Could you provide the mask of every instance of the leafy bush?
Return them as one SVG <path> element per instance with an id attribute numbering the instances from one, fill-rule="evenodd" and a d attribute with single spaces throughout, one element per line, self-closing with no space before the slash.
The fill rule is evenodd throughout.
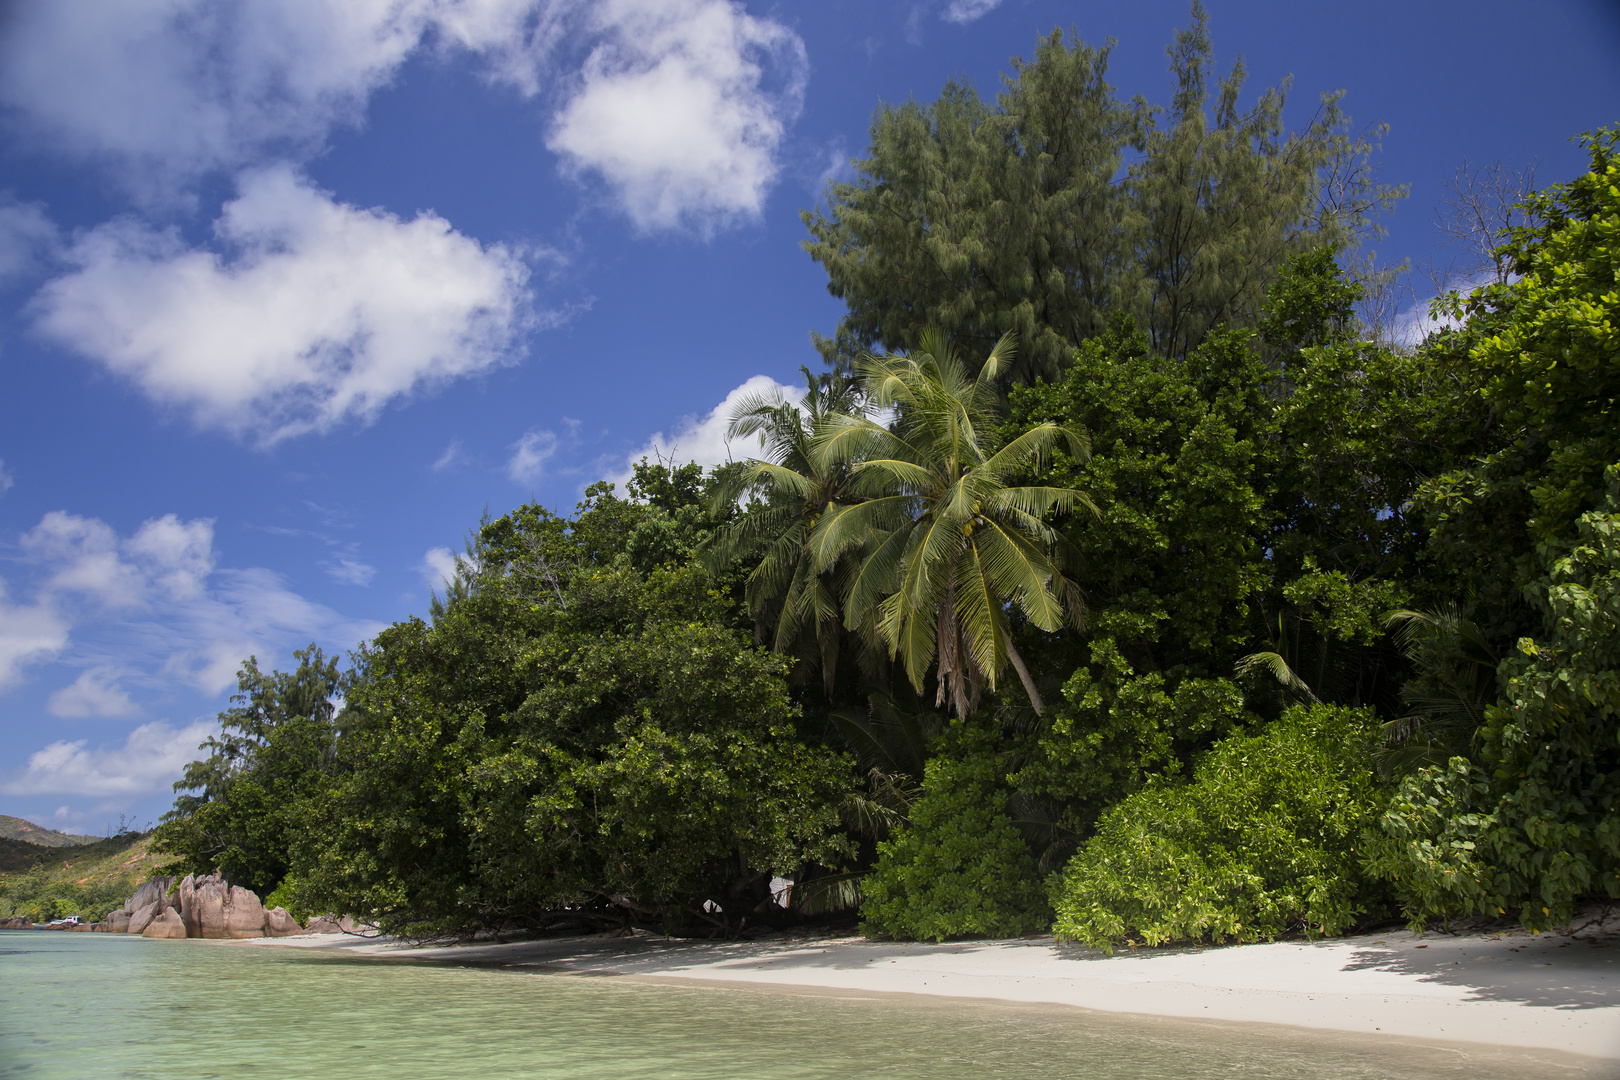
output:
<path id="1" fill-rule="evenodd" d="M 304 901 L 296 875 L 290 873 L 285 875 L 275 889 L 263 898 L 262 905 L 268 910 L 280 906 L 301 923 L 307 922 L 310 917 L 315 914 Z"/>
<path id="2" fill-rule="evenodd" d="M 964 937 L 1011 937 L 1045 928 L 1050 918 L 1030 851 L 1004 810 L 1003 761 L 992 749 L 992 736 L 957 725 L 939 754 L 926 764 L 922 795 L 912 809 L 909 822 L 891 840 L 878 844 L 879 863 L 864 883 L 863 932 L 916 940 Z"/>
<path id="3" fill-rule="evenodd" d="M 1404 784 L 1381 822 L 1384 837 L 1372 846 L 1372 865 L 1392 881 L 1409 920 L 1515 911 L 1527 928 L 1540 930 L 1566 922 L 1583 896 L 1620 896 L 1620 464 L 1620 428 L 1614 416 L 1620 385 L 1614 330 L 1620 322 L 1620 291 L 1615 288 L 1615 237 L 1620 231 L 1620 127 L 1585 135 L 1591 168 L 1568 185 L 1553 185 L 1525 202 L 1526 227 L 1512 229 L 1501 252 L 1517 277 L 1447 301 L 1467 322 L 1455 337 L 1459 371 L 1476 383 L 1505 442 L 1498 450 L 1438 478 L 1417 500 L 1436 523 L 1432 547 L 1475 603 L 1474 620 L 1501 639 L 1503 658 L 1495 670 L 1502 700 L 1487 710 L 1470 746 L 1473 755 L 1423 770 Z"/>
<path id="4" fill-rule="evenodd" d="M 1612 467 L 1607 507 L 1584 514 L 1576 523 L 1577 541 L 1558 559 L 1551 545 L 1541 545 L 1551 571 L 1525 591 L 1545 617 L 1542 639 L 1524 638 L 1498 669 L 1507 700 L 1487 709 L 1479 736 L 1481 765 L 1456 756 L 1445 768 L 1426 768 L 1404 782 L 1381 822 L 1384 836 L 1371 846 L 1371 866 L 1392 881 L 1408 919 L 1417 927 L 1431 916 L 1517 912 L 1526 927 L 1542 930 L 1568 921 L 1582 895 L 1620 896 L 1620 625 L 1620 467 Z"/>
<path id="5" fill-rule="evenodd" d="M 1299 930 L 1309 935 L 1341 933 L 1365 909 L 1370 889 L 1356 858 L 1363 831 L 1375 821 L 1384 799 L 1368 761 L 1377 729 L 1370 711 L 1323 705 L 1294 707 L 1256 735 L 1231 737 L 1216 744 L 1195 769 L 1190 784 L 1149 787 L 1123 800 L 1102 817 L 1096 835 L 1076 854 L 1053 889 L 1057 936 L 1107 948 L 1125 939 L 1157 944 L 1173 940 L 1256 941 Z"/>

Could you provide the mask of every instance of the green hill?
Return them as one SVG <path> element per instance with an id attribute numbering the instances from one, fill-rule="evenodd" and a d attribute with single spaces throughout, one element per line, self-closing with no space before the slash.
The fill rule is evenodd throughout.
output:
<path id="1" fill-rule="evenodd" d="M 13 816 L 0 815 L 0 838 L 18 840 L 45 847 L 68 847 L 98 842 L 99 837 L 62 833 Z"/>
<path id="2" fill-rule="evenodd" d="M 127 833 L 66 848 L 53 848 L 0 837 L 0 918 L 19 915 L 37 922 L 76 913 L 91 921 L 120 905 L 144 880 L 161 875 L 176 858 L 150 852 L 152 834 Z"/>

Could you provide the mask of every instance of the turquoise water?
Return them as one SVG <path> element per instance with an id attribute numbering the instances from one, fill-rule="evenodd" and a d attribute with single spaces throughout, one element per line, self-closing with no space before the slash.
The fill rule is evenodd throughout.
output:
<path id="1" fill-rule="evenodd" d="M 825 997 L 480 968 L 368 961 L 324 952 L 82 934 L 10 932 L 0 934 L 0 1078 L 87 1080 L 118 1078 L 274 1080 L 386 1077 L 392 1080 L 505 1080 L 511 1078 L 590 1080 L 806 1080 L 810 1078 L 1189 1080 L 1220 1077 L 1289 1078 L 1525 1077 L 1538 1071 L 1521 1053 L 1467 1053 L 1413 1044 L 1325 1036 L 1266 1026 L 1209 1024 L 901 997 Z"/>

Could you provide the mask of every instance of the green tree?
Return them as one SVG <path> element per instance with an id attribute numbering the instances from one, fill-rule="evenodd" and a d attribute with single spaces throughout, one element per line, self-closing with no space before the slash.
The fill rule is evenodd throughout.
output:
<path id="1" fill-rule="evenodd" d="M 1620 897 L 1620 617 L 1620 465 L 1609 469 L 1610 493 L 1605 506 L 1580 516 L 1575 543 L 1567 546 L 1529 591 L 1544 620 L 1543 636 L 1522 638 L 1497 669 L 1505 699 L 1485 709 L 1475 761 L 1459 755 L 1445 765 L 1424 768 L 1405 781 L 1382 821 L 1384 839 L 1372 848 L 1370 864 L 1393 882 L 1408 917 L 1416 927 L 1432 916 L 1516 912 L 1526 927 L 1543 930 L 1567 922 L 1583 896 Z"/>
<path id="2" fill-rule="evenodd" d="M 158 828 L 155 849 L 183 857 L 182 872 L 223 872 L 231 881 L 265 896 L 288 874 L 292 834 L 304 827 L 310 798 L 319 791 L 334 754 L 334 701 L 344 694 L 347 682 L 336 657 L 329 658 L 314 644 L 293 654 L 299 663 L 295 671 L 263 673 L 251 656 L 241 668 L 232 707 L 219 715 L 222 731 L 199 746 L 209 756 L 190 763 L 174 787 L 180 794 Z"/>
<path id="3" fill-rule="evenodd" d="M 1498 696 L 1470 741 L 1470 754 L 1410 776 L 1382 822 L 1387 841 L 1375 853 L 1375 866 L 1394 881 L 1410 919 L 1515 910 L 1525 925 L 1538 929 L 1563 922 L 1583 896 L 1620 894 L 1620 729 L 1617 724 L 1620 635 L 1615 618 L 1620 445 L 1614 418 L 1620 391 L 1620 290 L 1616 289 L 1615 237 L 1620 230 L 1620 129 L 1584 136 L 1591 163 L 1585 175 L 1533 195 L 1525 207 L 1530 224 L 1510 229 L 1503 246 L 1518 280 L 1499 282 L 1442 304 L 1465 321 L 1434 346 L 1474 386 L 1489 415 L 1492 437 L 1476 460 L 1446 472 L 1425 487 L 1418 501 L 1434 523 L 1430 548 L 1470 605 L 1465 611 L 1497 663 Z"/>
<path id="4" fill-rule="evenodd" d="M 856 368 L 872 408 L 896 410 L 889 427 L 865 416 L 833 416 L 826 421 L 816 449 L 829 466 L 848 463 L 863 501 L 836 507 L 823 516 L 812 540 L 820 566 L 829 566 L 853 547 L 868 548 L 849 589 L 844 621 L 853 629 L 875 608 L 879 629 L 919 692 L 937 656 L 938 705 L 949 701 L 961 718 L 977 707 L 983 688 L 994 689 L 1005 663 L 1013 665 L 1036 712 L 1045 704 L 1010 634 L 1009 608 L 1045 632 L 1081 624 L 1084 608 L 1078 591 L 1063 573 L 1060 537 L 1043 519 L 1090 503 L 1084 494 L 1071 488 L 1009 483 L 1041 466 L 1058 445 L 1080 458 L 1088 454 L 1085 438 L 1057 424 L 1037 424 L 998 447 L 998 425 L 1003 417 L 996 385 L 1011 363 L 1012 343 L 1004 337 L 972 377 L 942 334 L 933 331 L 909 357 L 862 358 Z"/>
<path id="5" fill-rule="evenodd" d="M 820 670 L 826 695 L 833 696 L 842 641 L 842 594 L 847 588 L 848 559 L 818 568 L 809 540 L 821 518 L 831 506 L 854 499 L 849 463 L 826 464 L 812 449 L 816 432 L 833 416 L 858 414 L 863 407 L 852 381 L 838 371 L 817 377 L 803 368 L 807 390 L 797 402 L 789 402 L 778 393 L 751 396 L 738 403 L 727 428 L 728 440 L 758 434 L 765 459 L 750 459 L 714 487 L 713 509 L 717 514 L 746 496 L 753 497 L 747 512 L 718 529 L 705 551 L 710 568 L 718 571 L 738 558 L 758 558 L 746 578 L 745 602 L 762 639 L 767 617 L 774 611 L 772 645 L 778 652 L 793 653 Z"/>
<path id="6" fill-rule="evenodd" d="M 849 759 L 801 740 L 785 680 L 787 660 L 754 646 L 734 622 L 729 595 L 691 556 L 713 532 L 706 481 L 688 485 L 683 471 L 646 465 L 632 484 L 642 501 L 620 500 L 605 485 L 594 487 L 571 520 L 527 506 L 484 527 L 479 581 L 430 625 L 414 618 L 390 627 L 359 653 L 333 782 L 297 840 L 299 886 L 309 907 L 350 910 L 399 933 L 456 933 L 482 927 L 591 928 L 636 922 L 674 929 L 740 927 L 780 915 L 767 887 L 773 871 L 793 875 L 806 861 L 837 868 L 848 857 L 837 809 L 856 779 Z"/>
<path id="7" fill-rule="evenodd" d="M 832 340 L 819 341 L 827 360 L 847 364 L 866 349 L 913 350 L 928 329 L 938 327 L 976 358 L 1010 332 L 1020 344 L 1019 363 L 1006 374 L 1024 382 L 1059 375 L 1076 347 L 1105 328 L 1111 313 L 1131 313 L 1161 355 L 1185 356 L 1217 325 L 1255 326 L 1267 288 L 1292 254 L 1349 242 L 1396 193 L 1373 183 L 1362 165 L 1369 145 L 1347 133 L 1336 95 L 1330 95 L 1304 131 L 1287 135 L 1281 123 L 1286 88 L 1269 89 L 1246 113 L 1239 104 L 1245 72 L 1240 63 L 1209 100 L 1211 49 L 1203 7 L 1193 4 L 1191 28 L 1178 34 L 1169 51 L 1176 90 L 1168 112 L 1120 101 L 1106 80 L 1110 47 L 1095 49 L 1056 31 L 1039 42 L 1033 61 L 1016 60 L 994 105 L 962 83 L 950 82 L 935 103 L 882 106 L 873 119 L 868 157 L 855 162 L 856 180 L 828 185 L 825 209 L 805 212 L 806 250 L 827 271 L 829 291 L 849 306 Z M 1139 159 L 1116 182 L 1128 154 Z"/>
<path id="8" fill-rule="evenodd" d="M 1358 341 L 1352 310 L 1359 290 L 1343 279 L 1329 252 L 1314 250 L 1289 261 L 1271 290 L 1260 332 L 1216 331 L 1186 357 L 1162 357 L 1134 321 L 1122 315 L 1078 350 L 1062 379 L 1012 391 L 1012 427 L 1052 422 L 1090 433 L 1094 454 L 1086 461 L 1055 454 L 1051 481 L 1090 493 L 1099 515 L 1072 531 L 1074 578 L 1087 597 L 1089 628 L 1085 636 L 1024 633 L 1017 639 L 1032 671 L 1045 675 L 1053 701 L 1043 718 L 1008 733 L 1009 783 L 1028 806 L 1017 814 L 1048 864 L 1063 862 L 1108 807 L 1155 779 L 1178 783 L 1212 744 L 1310 699 L 1374 707 L 1393 720 L 1408 662 L 1389 641 L 1383 618 L 1393 607 L 1443 604 L 1451 587 L 1426 555 L 1427 521 L 1409 505 L 1422 484 L 1467 456 L 1486 419 L 1445 365 Z M 1308 693 L 1290 692 L 1262 670 L 1239 672 L 1243 657 L 1267 651 L 1286 661 Z"/>
<path id="9" fill-rule="evenodd" d="M 1553 185 L 1532 196 L 1523 208 L 1530 224 L 1511 229 L 1501 240 L 1500 257 L 1518 280 L 1491 284 L 1468 295 L 1443 298 L 1437 306 L 1461 325 L 1437 336 L 1431 351 L 1445 359 L 1488 415 L 1488 438 L 1480 441 L 1468 463 L 1442 473 L 1421 491 L 1417 503 L 1433 525 L 1432 554 L 1458 583 L 1459 595 L 1474 598 L 1469 615 L 1494 640 L 1505 645 L 1538 629 L 1539 616 L 1526 601 L 1522 590 L 1548 568 L 1536 555 L 1538 543 L 1569 543 L 1577 517 L 1603 503 L 1605 468 L 1620 459 L 1620 440 L 1613 420 L 1620 393 L 1620 368 L 1615 359 L 1616 300 L 1612 235 L 1620 212 L 1620 168 L 1616 154 L 1620 128 L 1585 135 L 1590 169 L 1568 185 Z"/>

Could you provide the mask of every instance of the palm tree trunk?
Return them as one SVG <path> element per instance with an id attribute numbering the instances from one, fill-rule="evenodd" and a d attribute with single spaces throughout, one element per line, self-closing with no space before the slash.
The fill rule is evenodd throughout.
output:
<path id="1" fill-rule="evenodd" d="M 1044 701 L 1036 687 L 1030 674 L 1020 654 L 1009 636 L 1005 643 L 1007 657 L 1019 676 L 1028 697 L 1037 715 L 1043 714 L 1045 706 Z"/>

